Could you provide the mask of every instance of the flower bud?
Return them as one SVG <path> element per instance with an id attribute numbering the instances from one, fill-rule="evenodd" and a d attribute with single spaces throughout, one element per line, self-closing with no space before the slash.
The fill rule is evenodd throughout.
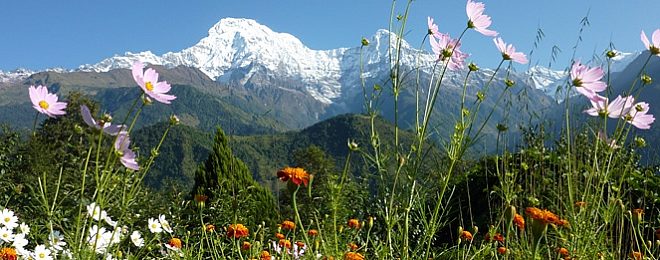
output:
<path id="1" fill-rule="evenodd" d="M 485 94 L 483 92 L 479 91 L 478 93 L 477 91 L 477 98 L 479 102 L 483 102 L 485 99 Z"/>
<path id="2" fill-rule="evenodd" d="M 361 40 L 362 47 L 363 46 L 367 46 L 369 45 L 369 41 L 365 38 L 363 37 Z"/>
<path id="3" fill-rule="evenodd" d="M 639 136 L 634 138 L 635 145 L 639 148 L 647 147 L 646 146 L 647 144 L 644 138 Z"/>
<path id="4" fill-rule="evenodd" d="M 616 57 L 617 55 L 617 53 L 613 50 L 608 50 L 606 54 L 607 58 L 611 59 L 612 58 Z"/>
<path id="5" fill-rule="evenodd" d="M 80 125 L 76 124 L 75 126 L 74 124 L 74 132 L 77 134 L 82 134 L 84 131 L 82 127 Z"/>
<path id="6" fill-rule="evenodd" d="M 153 102 L 150 97 L 146 96 L 143 96 L 142 99 L 144 105 L 151 105 Z"/>
<path id="7" fill-rule="evenodd" d="M 113 118 L 110 114 L 106 113 L 101 117 L 101 121 L 104 121 L 102 122 L 107 123 L 112 122 Z"/>
<path id="8" fill-rule="evenodd" d="M 170 121 L 170 125 L 178 125 L 180 122 L 179 118 L 175 115 L 171 115 L 169 121 Z"/>
<path id="9" fill-rule="evenodd" d="M 478 71 L 479 69 L 479 67 L 475 64 L 474 63 L 470 63 L 468 66 L 469 70 L 472 71 Z"/>
<path id="10" fill-rule="evenodd" d="M 506 125 L 499 123 L 498 123 L 496 127 L 499 133 L 500 132 L 504 132 L 508 130 L 508 127 Z"/>
<path id="11" fill-rule="evenodd" d="M 652 79 L 648 74 L 644 74 L 641 76 L 641 80 L 644 85 L 650 85 L 652 83 Z"/>
<path id="12" fill-rule="evenodd" d="M 507 87 L 511 87 L 515 85 L 515 81 L 514 81 L 510 79 L 507 79 L 506 78 L 505 83 Z"/>
<path id="13" fill-rule="evenodd" d="M 354 141 L 349 139 L 348 142 L 348 147 L 350 151 L 355 151 L 359 150 L 359 148 L 358 144 Z"/>

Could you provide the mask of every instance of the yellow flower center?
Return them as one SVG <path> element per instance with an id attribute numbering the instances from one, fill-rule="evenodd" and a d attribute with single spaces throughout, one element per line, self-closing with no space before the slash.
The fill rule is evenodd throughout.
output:
<path id="1" fill-rule="evenodd" d="M 49 104 L 44 100 L 43 100 L 39 102 L 39 106 L 43 109 L 47 109 L 49 108 Z"/>
<path id="2" fill-rule="evenodd" d="M 150 82 L 146 82 L 145 84 L 145 88 L 149 91 L 153 91 L 154 87 L 152 83 L 153 82 L 148 81 Z"/>
<path id="3" fill-rule="evenodd" d="M 39 255 L 39 259 L 40 257 L 42 259 L 46 257 L 45 253 L 40 253 Z"/>

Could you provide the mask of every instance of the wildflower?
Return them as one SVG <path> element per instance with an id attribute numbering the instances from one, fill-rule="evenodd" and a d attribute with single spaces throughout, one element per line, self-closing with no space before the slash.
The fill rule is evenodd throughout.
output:
<path id="1" fill-rule="evenodd" d="M 498 253 L 502 255 L 505 255 L 507 251 L 507 248 L 505 247 L 498 247 L 497 250 Z"/>
<path id="2" fill-rule="evenodd" d="M 5 248 L 0 249 L 0 259 L 5 260 L 14 260 L 18 259 L 17 257 L 17 253 L 15 249 L 7 247 L 3 247 Z"/>
<path id="3" fill-rule="evenodd" d="M 358 245 L 354 243 L 351 243 L 347 244 L 348 248 L 352 251 L 356 251 L 358 249 Z"/>
<path id="4" fill-rule="evenodd" d="M 284 239 L 285 237 L 284 235 L 280 233 L 276 233 L 275 236 L 278 240 Z"/>
<path id="5" fill-rule="evenodd" d="M 504 236 L 500 233 L 495 233 L 492 238 L 493 241 L 502 242 L 503 244 L 504 240 Z M 490 241 L 491 239 L 489 232 L 485 236 L 485 241 Z"/>
<path id="6" fill-rule="evenodd" d="M 113 136 L 117 135 L 122 129 L 126 129 L 124 125 L 113 125 L 108 121 L 102 119 L 97 121 L 93 118 L 90 111 L 88 107 L 84 105 L 81 105 L 81 113 L 83 120 L 87 125 L 96 129 L 101 130 L 106 133 Z"/>
<path id="7" fill-rule="evenodd" d="M 108 232 L 103 226 L 99 228 L 96 224 L 90 228 L 88 240 L 87 239 L 88 244 L 94 248 L 95 252 L 100 253 L 105 253 L 107 248 L 111 243 L 112 237 L 112 233 Z"/>
<path id="8" fill-rule="evenodd" d="M 182 247 L 182 242 L 179 238 L 173 237 L 165 245 L 167 248 L 172 250 L 177 251 L 181 249 Z"/>
<path id="9" fill-rule="evenodd" d="M 598 139 L 602 141 L 606 144 L 611 148 L 613 149 L 617 149 L 621 147 L 622 146 L 617 145 L 615 139 L 609 139 L 605 133 L 601 130 L 602 131 L 599 131 L 597 135 Z M 586 202 L 577 201 L 575 206 L 581 207 L 585 205 L 579 206 L 578 205 L 579 202 L 580 202 L 584 204 Z"/>
<path id="10" fill-rule="evenodd" d="M 151 233 L 161 233 L 163 229 L 159 221 L 153 218 L 150 218 L 148 221 L 148 227 Z"/>
<path id="11" fill-rule="evenodd" d="M 49 254 L 51 254 L 50 250 L 46 249 L 45 245 L 38 245 L 34 250 L 34 258 L 38 260 L 50 260 L 54 258 Z"/>
<path id="12" fill-rule="evenodd" d="M 131 235 L 130 236 L 131 241 L 136 247 L 140 247 L 144 246 L 144 240 L 141 235 L 139 231 L 133 231 Z"/>
<path id="13" fill-rule="evenodd" d="M 285 239 L 280 239 L 278 243 L 279 246 L 290 249 L 292 246 L 291 242 L 289 240 Z"/>
<path id="14" fill-rule="evenodd" d="M 61 251 L 63 250 L 63 246 L 66 246 L 66 242 L 64 240 L 64 236 L 58 230 L 54 230 L 53 232 L 49 234 L 48 239 L 50 246 L 49 248 L 53 249 L 56 251 Z"/>
<path id="15" fill-rule="evenodd" d="M 156 71 L 149 67 L 146 71 L 142 71 L 144 66 L 140 61 L 136 61 L 132 67 L 132 73 L 133 77 L 136 82 L 144 92 L 146 94 L 150 97 L 162 103 L 166 104 L 170 104 L 170 101 L 175 99 L 176 97 L 165 93 L 169 92 L 171 88 L 170 84 L 164 81 L 158 82 L 159 75 Z"/>
<path id="16" fill-rule="evenodd" d="M 519 214 L 515 214 L 513 220 L 514 225 L 516 225 L 520 230 L 524 230 L 525 226 L 525 221 L 523 217 Z"/>
<path id="17" fill-rule="evenodd" d="M 437 57 L 437 61 L 447 62 L 448 69 L 452 70 L 456 70 L 464 68 L 464 61 L 469 55 L 464 53 L 460 50 L 461 43 L 456 39 L 452 39 L 448 34 L 439 33 L 437 36 L 433 37 L 429 40 L 432 50 Z"/>
<path id="18" fill-rule="evenodd" d="M 26 234 L 22 233 L 20 234 L 15 235 L 13 241 L 12 246 L 17 249 L 21 250 L 26 246 L 28 245 L 28 240 L 24 238 Z"/>
<path id="19" fill-rule="evenodd" d="M 120 162 L 127 168 L 135 171 L 139 170 L 139 166 L 136 161 L 136 156 L 134 152 L 129 148 L 130 144 L 130 140 L 128 134 L 129 133 L 125 131 L 121 131 L 118 135 L 115 142 L 114 146 L 116 150 L 120 155 Z"/>
<path id="20" fill-rule="evenodd" d="M 34 108 L 39 112 L 53 118 L 62 115 L 66 114 L 65 109 L 68 103 L 62 102 L 58 102 L 58 98 L 56 94 L 48 93 L 47 87 L 39 85 L 35 89 L 34 85 L 29 87 L 29 95 Z"/>
<path id="21" fill-rule="evenodd" d="M 164 230 L 168 233 L 172 233 L 173 231 L 169 223 L 165 218 L 165 215 L 161 215 L 163 214 L 159 215 L 159 221 L 163 230 Z"/>
<path id="22" fill-rule="evenodd" d="M 427 17 L 428 33 L 430 35 L 435 36 L 440 35 L 438 28 L 438 26 L 434 23 L 434 19 L 430 17 Z"/>
<path id="23" fill-rule="evenodd" d="M 645 47 L 649 50 L 652 55 L 656 55 L 660 56 L 660 29 L 657 29 L 653 32 L 652 37 L 652 42 L 649 42 L 649 40 L 644 32 L 645 31 L 642 31 L 640 36 L 641 38 L 642 43 L 643 42 Z"/>
<path id="24" fill-rule="evenodd" d="M 348 252 L 344 254 L 344 260 L 363 260 L 365 259 L 364 256 L 359 253 L 353 252 Z"/>
<path id="25" fill-rule="evenodd" d="M 305 184 L 303 185 L 307 186 L 310 178 L 309 175 L 304 169 L 296 167 L 297 168 L 289 167 L 285 167 L 277 172 L 277 175 L 279 179 L 285 182 L 289 180 L 296 185 Z"/>
<path id="26" fill-rule="evenodd" d="M 241 249 L 245 251 L 249 250 L 251 246 L 250 242 L 246 241 L 244 241 L 241 246 Z"/>
<path id="27" fill-rule="evenodd" d="M 287 220 L 285 220 L 281 225 L 282 229 L 287 230 L 294 230 L 295 228 L 295 223 L 291 221 Z"/>
<path id="28" fill-rule="evenodd" d="M 249 230 L 244 225 L 240 224 L 231 224 L 227 229 L 227 236 L 229 237 L 238 238 L 247 237 L 249 234 Z"/>
<path id="29" fill-rule="evenodd" d="M 593 99 L 597 92 L 604 91 L 607 87 L 606 83 L 599 80 L 603 77 L 604 73 L 602 69 L 598 67 L 590 68 L 586 66 L 581 64 L 580 61 L 576 61 L 573 65 L 571 69 L 570 74 L 572 85 L 576 87 L 576 91 L 584 95 L 589 99 Z"/>
<path id="30" fill-rule="evenodd" d="M 200 207 L 204 207 L 207 200 L 208 200 L 208 196 L 201 194 L 197 194 L 194 196 L 194 200 Z"/>
<path id="31" fill-rule="evenodd" d="M 359 229 L 361 228 L 361 224 L 360 224 L 359 220 L 355 219 L 349 219 L 347 223 L 347 226 L 350 228 L 355 229 Z"/>
<path id="32" fill-rule="evenodd" d="M 211 224 L 207 224 L 206 227 L 205 226 L 207 232 L 215 232 L 215 226 Z"/>
<path id="33" fill-rule="evenodd" d="M 474 29 L 478 32 L 486 36 L 496 37 L 499 34 L 495 31 L 487 29 L 492 23 L 491 18 L 483 13 L 485 6 L 482 2 L 475 2 L 468 0 L 466 7 L 466 11 L 468 18 L 468 28 Z"/>
<path id="34" fill-rule="evenodd" d="M 23 234 L 28 235 L 30 232 L 30 228 L 27 224 L 23 223 L 22 222 L 19 226 L 19 232 Z"/>
<path id="35" fill-rule="evenodd" d="M 18 222 L 17 224 L 18 219 L 15 215 L 13 211 L 5 208 L 0 213 L 0 223 L 9 229 L 12 229 L 18 226 Z"/>
<path id="36" fill-rule="evenodd" d="M 314 229 L 309 229 L 311 230 L 308 230 L 307 234 L 310 236 L 314 237 L 318 235 L 319 231 L 318 233 L 318 230 Z"/>
<path id="37" fill-rule="evenodd" d="M 560 255 L 564 257 L 568 257 L 569 255 L 569 251 L 565 248 L 561 247 L 563 248 L 558 248 L 557 251 Z"/>
<path id="38" fill-rule="evenodd" d="M 614 118 L 618 118 L 623 115 L 628 114 L 632 107 L 632 103 L 634 102 L 634 98 L 630 96 L 624 98 L 619 95 L 616 99 L 611 102 L 609 102 L 608 98 L 601 96 L 595 93 L 590 99 L 592 107 L 588 109 L 583 111 L 583 112 L 588 114 L 592 116 L 597 116 Z"/>
<path id="39" fill-rule="evenodd" d="M 460 238 L 467 241 L 472 241 L 473 237 L 471 233 L 471 232 L 463 230 L 460 235 Z"/>
<path id="40" fill-rule="evenodd" d="M 546 210 L 542 210 L 535 207 L 529 207 L 524 211 L 533 219 L 539 221 L 545 224 L 558 224 L 560 220 L 558 216 L 550 211 Z"/>
<path id="41" fill-rule="evenodd" d="M 107 216 L 107 212 L 103 210 L 94 202 L 87 206 L 88 215 L 94 219 L 95 220 L 100 221 L 101 219 L 105 219 Z"/>
<path id="42" fill-rule="evenodd" d="M 515 47 L 511 44 L 506 44 L 502 39 L 498 37 L 493 39 L 494 42 L 499 51 L 501 52 L 503 60 L 511 60 L 518 63 L 523 64 L 524 64 L 528 63 L 528 59 L 527 59 L 525 54 L 521 52 L 516 52 L 516 51 Z"/>
<path id="43" fill-rule="evenodd" d="M 641 252 L 637 251 L 633 251 L 630 255 L 630 258 L 636 260 L 642 260 L 643 258 L 643 256 Z"/>
<path id="44" fill-rule="evenodd" d="M 297 241 L 299 242 L 294 243 L 292 252 L 293 256 L 293 259 L 300 259 L 304 254 L 307 248 L 305 244 L 303 242 Z"/>
<path id="45" fill-rule="evenodd" d="M 628 114 L 623 116 L 623 119 L 627 122 L 631 124 L 639 129 L 650 129 L 650 126 L 655 120 L 654 116 L 650 114 L 647 114 L 649 110 L 649 104 L 645 102 L 639 102 L 634 105 L 632 109 L 628 110 Z"/>
<path id="46" fill-rule="evenodd" d="M 12 230 L 6 227 L 2 227 L 1 229 L 0 227 L 0 240 L 4 241 L 5 242 L 12 242 L 14 238 L 14 234 L 13 234 Z"/>
<path id="47" fill-rule="evenodd" d="M 275 257 L 271 256 L 269 252 L 264 250 L 264 251 L 261 252 L 260 257 L 261 260 L 270 260 Z"/>

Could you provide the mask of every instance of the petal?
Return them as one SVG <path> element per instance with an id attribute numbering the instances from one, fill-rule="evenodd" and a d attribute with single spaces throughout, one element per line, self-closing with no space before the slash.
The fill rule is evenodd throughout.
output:
<path id="1" fill-rule="evenodd" d="M 653 34 L 652 36 L 652 40 L 653 46 L 660 48 L 660 29 L 656 29 Z"/>
<path id="2" fill-rule="evenodd" d="M 643 43 L 646 49 L 649 49 L 650 44 L 648 38 L 644 32 L 645 31 L 641 31 L 641 35 L 640 36 L 641 40 Z"/>
<path id="3" fill-rule="evenodd" d="M 153 92 L 160 93 L 166 93 L 170 91 L 171 87 L 166 81 L 161 81 L 163 82 L 157 82 L 154 87 Z"/>
<path id="4" fill-rule="evenodd" d="M 97 128 L 98 128 L 98 126 L 92 116 L 90 111 L 88 107 L 84 105 L 81 105 L 81 114 L 83 119 L 86 124 L 92 127 Z"/>
<path id="5" fill-rule="evenodd" d="M 132 70 L 132 74 L 134 79 L 139 86 L 144 85 L 143 78 L 144 77 L 143 73 L 143 69 L 144 65 L 140 61 L 136 61 L 133 63 Z"/>
<path id="6" fill-rule="evenodd" d="M 150 68 L 149 68 L 145 71 L 143 79 L 145 83 L 146 82 L 152 82 L 152 84 L 155 84 L 158 80 L 158 74 L 154 69 Z"/>
<path id="7" fill-rule="evenodd" d="M 607 87 L 607 85 L 605 82 L 599 81 L 593 81 L 595 82 L 583 83 L 583 84 L 582 88 L 586 88 L 594 92 L 600 92 L 604 91 Z"/>
<path id="8" fill-rule="evenodd" d="M 499 33 L 495 31 L 486 29 L 484 28 L 476 28 L 478 29 L 474 29 L 482 34 L 482 35 L 492 37 L 498 36 Z"/>

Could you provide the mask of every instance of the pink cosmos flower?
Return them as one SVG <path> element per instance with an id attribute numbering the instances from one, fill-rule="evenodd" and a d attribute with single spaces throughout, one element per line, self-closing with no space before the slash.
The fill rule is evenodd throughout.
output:
<path id="1" fill-rule="evenodd" d="M 450 70 L 456 70 L 464 68 L 464 61 L 468 56 L 468 54 L 463 53 L 460 49 L 461 44 L 456 39 L 452 39 L 448 34 L 439 33 L 429 40 L 434 54 L 438 57 L 437 61 L 446 61 L 449 63 L 447 65 Z"/>
<path id="2" fill-rule="evenodd" d="M 649 104 L 645 102 L 639 102 L 634 105 L 634 108 L 629 110 L 627 114 L 623 116 L 626 121 L 639 129 L 650 129 L 650 126 L 655 120 L 654 116 L 650 114 L 647 114 L 649 110 Z"/>
<path id="3" fill-rule="evenodd" d="M 427 17 L 428 30 L 428 34 L 432 34 L 430 35 L 436 36 L 440 35 L 438 28 L 438 27 L 434 22 L 433 18 L 429 17 Z"/>
<path id="4" fill-rule="evenodd" d="M 170 84 L 164 81 L 158 82 L 159 75 L 156 71 L 149 67 L 146 71 L 142 71 L 144 66 L 140 61 L 136 61 L 132 67 L 132 73 L 133 77 L 136 82 L 148 96 L 162 103 L 166 104 L 170 104 L 170 101 L 175 99 L 176 97 L 172 95 L 166 94 L 171 88 Z"/>
<path id="5" fill-rule="evenodd" d="M 609 102 L 608 98 L 595 94 L 593 98 L 589 99 L 592 105 L 592 108 L 582 111 L 592 116 L 606 116 L 612 118 L 619 118 L 623 115 L 628 114 L 632 107 L 635 99 L 631 96 L 623 97 L 619 95 L 616 99 L 611 102 Z"/>
<path id="6" fill-rule="evenodd" d="M 493 40 L 496 46 L 500 51 L 504 60 L 511 60 L 518 63 L 523 64 L 529 63 L 528 62 L 528 61 L 525 54 L 521 52 L 516 52 L 516 51 L 515 47 L 511 44 L 507 44 L 500 38 L 493 39 Z"/>
<path id="7" fill-rule="evenodd" d="M 577 91 L 585 96 L 590 99 L 593 99 L 597 92 L 600 92 L 606 89 L 607 86 L 605 82 L 600 81 L 604 74 L 602 69 L 598 67 L 590 68 L 586 66 L 581 64 L 580 61 L 576 61 L 573 65 L 571 69 L 570 74 L 573 86 L 575 86 Z"/>
<path id="8" fill-rule="evenodd" d="M 617 149 L 621 147 L 622 146 L 617 145 L 615 139 L 609 139 L 605 133 L 602 130 L 598 132 L 597 137 L 611 148 L 613 149 Z"/>
<path id="9" fill-rule="evenodd" d="M 120 162 L 127 168 L 135 171 L 139 170 L 139 166 L 136 161 L 136 156 L 134 152 L 129 148 L 130 144 L 130 140 L 127 131 L 121 131 L 118 135 L 114 144 L 115 150 L 121 155 Z"/>
<path id="10" fill-rule="evenodd" d="M 466 12 L 469 19 L 468 22 L 468 28 L 472 28 L 483 35 L 488 36 L 494 37 L 499 34 L 495 31 L 487 29 L 492 23 L 491 18 L 488 16 L 483 14 L 485 6 L 482 2 L 475 2 L 468 0 L 466 7 Z"/>
<path id="11" fill-rule="evenodd" d="M 98 129 L 102 129 L 102 131 L 110 135 L 117 135 L 121 130 L 126 127 L 123 125 L 113 125 L 109 122 L 104 122 L 103 120 L 97 121 L 93 118 L 90 111 L 88 107 L 84 105 L 81 105 L 81 114 L 85 123 L 91 127 Z"/>
<path id="12" fill-rule="evenodd" d="M 58 102 L 58 98 L 56 94 L 48 93 L 47 87 L 40 85 L 35 88 L 34 86 L 29 86 L 29 95 L 34 108 L 39 112 L 53 118 L 62 115 L 66 114 L 65 109 L 68 103 L 64 102 Z"/>
<path id="13" fill-rule="evenodd" d="M 649 50 L 652 55 L 655 55 L 660 56 L 660 29 L 657 29 L 653 32 L 652 37 L 652 44 L 649 40 L 643 30 L 641 33 L 641 39 L 644 44 L 645 48 Z"/>

